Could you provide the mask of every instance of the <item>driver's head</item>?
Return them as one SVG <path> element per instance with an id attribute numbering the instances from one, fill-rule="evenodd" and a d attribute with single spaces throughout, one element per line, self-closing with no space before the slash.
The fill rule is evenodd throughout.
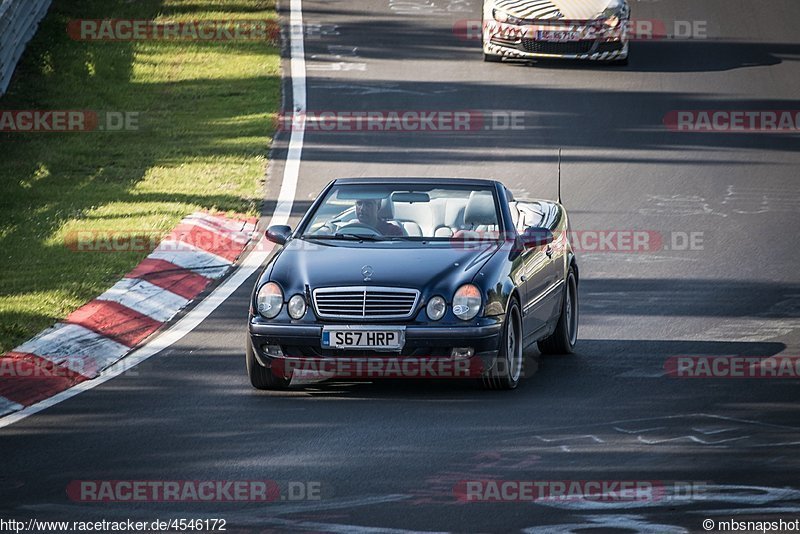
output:
<path id="1" fill-rule="evenodd" d="M 367 224 L 373 226 L 377 224 L 379 220 L 378 215 L 380 200 L 376 199 L 365 199 L 356 201 L 356 216 L 361 223 Z"/>

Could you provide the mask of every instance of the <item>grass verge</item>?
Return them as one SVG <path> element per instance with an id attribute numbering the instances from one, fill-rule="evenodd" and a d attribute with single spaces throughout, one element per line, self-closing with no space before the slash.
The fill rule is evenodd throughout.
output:
<path id="1" fill-rule="evenodd" d="M 90 42 L 71 39 L 66 28 L 75 19 L 138 19 L 168 21 L 228 20 L 275 20 L 274 0 L 104 0 L 55 0 L 37 35 L 30 44 L 7 94 L 0 99 L 0 110 L 92 110 L 101 113 L 135 113 L 137 130 L 48 133 L 0 132 L 0 353 L 11 349 L 106 290 L 147 255 L 148 251 L 100 253 L 74 252 L 64 242 L 73 231 L 98 230 L 139 234 L 170 231 L 184 216 L 199 209 L 256 214 L 260 203 L 267 156 L 280 99 L 280 57 L 276 42 L 270 40 Z"/>

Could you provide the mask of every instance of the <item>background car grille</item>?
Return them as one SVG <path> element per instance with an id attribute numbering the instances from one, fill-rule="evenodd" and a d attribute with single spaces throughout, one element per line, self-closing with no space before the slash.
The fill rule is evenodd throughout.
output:
<path id="1" fill-rule="evenodd" d="M 316 311 L 319 317 L 324 318 L 390 319 L 399 319 L 410 318 L 414 311 L 419 297 L 419 291 L 411 289 L 360 286 L 360 287 L 326 288 L 316 289 L 313 294 Z"/>
<path id="2" fill-rule="evenodd" d="M 526 39 L 522 38 L 522 45 L 525 51 L 533 53 L 552 54 L 587 54 L 591 49 L 595 41 L 589 40 L 580 41 L 558 42 L 537 41 L 532 39 Z"/>
<path id="3" fill-rule="evenodd" d="M 598 53 L 608 52 L 612 52 L 619 51 L 623 49 L 623 43 L 620 41 L 612 41 L 608 42 L 603 42 L 599 43 L 597 49 L 594 51 Z"/>

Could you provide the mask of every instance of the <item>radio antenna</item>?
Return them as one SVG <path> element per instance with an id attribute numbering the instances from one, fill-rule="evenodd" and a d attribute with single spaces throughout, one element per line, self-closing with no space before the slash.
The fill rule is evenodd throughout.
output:
<path id="1" fill-rule="evenodd" d="M 562 204 L 561 189 L 561 168 L 562 150 L 563 149 L 559 148 L 558 153 L 558 200 L 559 204 Z"/>

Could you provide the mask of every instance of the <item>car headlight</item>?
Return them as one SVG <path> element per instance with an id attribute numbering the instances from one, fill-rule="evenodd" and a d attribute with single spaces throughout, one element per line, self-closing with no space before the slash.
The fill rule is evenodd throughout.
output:
<path id="1" fill-rule="evenodd" d="M 258 291 L 256 301 L 258 313 L 265 318 L 270 319 L 276 317 L 281 310 L 283 303 L 283 293 L 279 285 L 274 282 L 268 282 L 261 287 Z"/>
<path id="2" fill-rule="evenodd" d="M 300 319 L 306 314 L 307 308 L 306 301 L 304 295 L 296 294 L 292 296 L 288 303 L 287 309 L 289 314 L 292 319 Z"/>
<path id="3" fill-rule="evenodd" d="M 431 320 L 435 321 L 439 320 L 443 317 L 446 310 L 446 302 L 444 298 L 440 296 L 435 296 L 430 299 L 427 305 L 426 310 L 428 316 Z"/>
<path id="4" fill-rule="evenodd" d="M 456 316 L 463 320 L 469 320 L 475 317 L 480 310 L 482 300 L 480 291 L 478 287 L 472 284 L 464 284 L 455 293 L 453 300 L 453 311 Z"/>
<path id="5" fill-rule="evenodd" d="M 617 27 L 623 19 L 627 19 L 628 15 L 628 8 L 627 3 L 623 0 L 615 0 L 602 13 L 599 18 L 605 27 L 613 29 Z"/>
<path id="6" fill-rule="evenodd" d="M 519 18 L 509 14 L 499 9 L 493 9 L 493 16 L 495 20 L 501 23 L 516 25 L 520 25 L 524 24 L 524 19 Z"/>

